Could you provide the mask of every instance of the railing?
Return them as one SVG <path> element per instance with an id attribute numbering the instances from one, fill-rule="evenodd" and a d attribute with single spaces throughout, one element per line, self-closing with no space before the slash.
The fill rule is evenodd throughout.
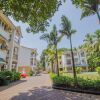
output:
<path id="1" fill-rule="evenodd" d="M 13 59 L 17 60 L 18 59 L 18 55 L 13 55 Z"/>
<path id="2" fill-rule="evenodd" d="M 10 36 L 11 35 L 0 27 L 0 35 L 6 39 L 9 40 Z"/>
<path id="3" fill-rule="evenodd" d="M 2 50 L 0 50 L 0 58 L 1 58 L 5 59 L 6 57 L 6 51 Z"/>

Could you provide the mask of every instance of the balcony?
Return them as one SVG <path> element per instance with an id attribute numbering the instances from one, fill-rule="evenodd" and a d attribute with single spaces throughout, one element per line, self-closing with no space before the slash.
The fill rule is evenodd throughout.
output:
<path id="1" fill-rule="evenodd" d="M 6 32 L 0 25 L 0 35 L 6 39 L 7 40 L 9 40 L 10 37 L 8 32 Z"/>
<path id="2" fill-rule="evenodd" d="M 14 60 L 18 60 L 18 55 L 15 55 L 14 53 L 13 58 Z"/>
<path id="3" fill-rule="evenodd" d="M 7 52 L 3 50 L 0 49 L 0 58 L 2 58 L 6 60 L 6 56 Z"/>
<path id="4" fill-rule="evenodd" d="M 15 39 L 14 37 L 15 42 L 19 44 L 19 39 L 15 37 Z"/>

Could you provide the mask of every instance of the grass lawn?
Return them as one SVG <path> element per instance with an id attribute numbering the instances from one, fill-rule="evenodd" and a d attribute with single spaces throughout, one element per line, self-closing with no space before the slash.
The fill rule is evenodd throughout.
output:
<path id="1" fill-rule="evenodd" d="M 83 72 L 85 73 L 77 74 L 78 77 L 84 78 L 93 79 L 93 80 L 96 79 L 100 79 L 100 77 L 97 72 Z M 74 73 L 64 73 L 64 75 L 71 76 L 72 78 L 73 74 Z"/>

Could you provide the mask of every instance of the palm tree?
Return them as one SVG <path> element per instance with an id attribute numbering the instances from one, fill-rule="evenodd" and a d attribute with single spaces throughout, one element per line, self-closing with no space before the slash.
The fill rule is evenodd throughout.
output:
<path id="1" fill-rule="evenodd" d="M 95 42 L 94 47 L 95 51 L 94 49 L 94 52 L 96 56 L 96 63 L 97 61 L 96 65 L 99 66 L 100 66 L 100 30 L 97 30 L 94 35 Z"/>
<path id="2" fill-rule="evenodd" d="M 47 48 L 45 53 L 46 53 L 47 56 L 48 54 L 47 60 L 48 64 L 50 61 L 51 65 L 51 71 L 53 74 L 54 70 L 54 57 L 55 59 L 54 55 L 55 53 L 52 49 L 48 48 Z"/>
<path id="3" fill-rule="evenodd" d="M 82 9 L 82 13 L 81 18 L 92 15 L 97 14 L 97 15 L 100 23 L 100 17 L 99 12 L 100 8 L 99 4 L 100 6 L 100 0 L 72 0 L 73 4 L 77 5 L 76 6 L 76 7 L 80 7 Z"/>
<path id="4" fill-rule="evenodd" d="M 40 39 L 45 40 L 48 44 L 49 47 L 52 47 L 55 52 L 56 66 L 57 71 L 56 69 L 57 73 L 58 77 L 59 76 L 59 72 L 58 59 L 58 49 L 57 51 L 58 42 L 60 42 L 62 37 L 62 35 L 60 36 L 58 36 L 56 26 L 54 24 L 53 29 L 50 33 L 51 34 L 43 34 L 40 38 Z"/>
<path id="5" fill-rule="evenodd" d="M 75 67 L 74 58 L 72 46 L 72 37 L 71 39 L 72 34 L 73 34 L 77 31 L 73 29 L 72 30 L 72 26 L 71 23 L 66 16 L 62 16 L 61 18 L 62 24 L 61 22 L 62 28 L 60 31 L 63 35 L 67 36 L 67 37 L 70 41 L 71 53 L 72 57 L 72 61 L 73 67 L 72 65 L 73 69 L 73 73 L 75 81 L 76 84 L 77 80 L 77 77 Z"/>
<path id="6" fill-rule="evenodd" d="M 95 39 L 95 51 L 98 51 L 96 52 L 100 51 L 100 30 L 97 30 L 95 33 L 94 37 Z"/>
<path id="7" fill-rule="evenodd" d="M 94 44 L 94 35 L 89 33 L 85 36 L 84 42 L 85 42 L 86 53 L 87 51 L 88 55 L 92 55 L 94 51 L 94 46 L 93 48 Z"/>

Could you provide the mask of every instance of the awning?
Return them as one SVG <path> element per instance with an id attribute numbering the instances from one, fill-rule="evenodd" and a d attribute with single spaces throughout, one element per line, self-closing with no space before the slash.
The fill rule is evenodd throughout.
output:
<path id="1" fill-rule="evenodd" d="M 0 58 L 0 64 L 5 64 L 6 63 L 4 59 L 2 58 Z"/>

